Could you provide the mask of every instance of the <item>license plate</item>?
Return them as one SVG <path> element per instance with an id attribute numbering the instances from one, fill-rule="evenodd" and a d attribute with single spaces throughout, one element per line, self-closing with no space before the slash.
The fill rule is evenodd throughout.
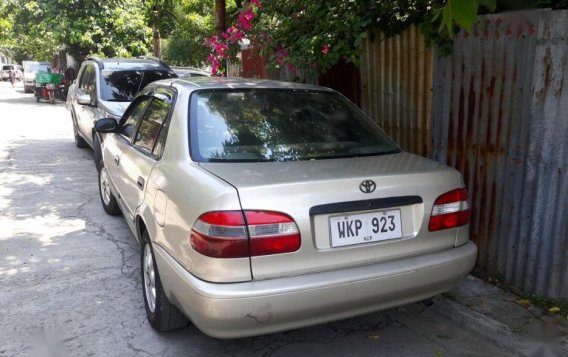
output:
<path id="1" fill-rule="evenodd" d="M 402 237 L 402 230 L 400 209 L 394 210 L 380 211 L 361 214 L 354 214 L 330 217 L 331 238 L 331 247 L 338 247 L 379 241 L 400 238 Z"/>
<path id="2" fill-rule="evenodd" d="M 46 88 L 49 89 L 54 89 L 55 87 L 55 85 L 53 84 L 48 84 L 50 83 L 46 84 Z"/>

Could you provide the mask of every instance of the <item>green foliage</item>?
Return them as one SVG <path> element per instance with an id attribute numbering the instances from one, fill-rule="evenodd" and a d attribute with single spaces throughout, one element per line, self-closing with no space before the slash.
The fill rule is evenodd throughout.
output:
<path id="1" fill-rule="evenodd" d="M 171 20 L 176 17 L 176 10 L 179 8 L 180 0 L 145 0 L 143 4 L 144 15 L 146 19 L 146 22 L 152 26 L 156 25 L 162 36 L 168 36 L 176 28 L 177 22 Z"/>
<path id="2" fill-rule="evenodd" d="M 447 31 L 447 34 L 453 34 L 454 26 L 456 24 L 470 32 L 473 26 L 476 21 L 480 6 L 483 6 L 491 12 L 495 11 L 496 7 L 495 0 L 447 0 L 444 6 L 436 9 L 434 11 L 433 21 L 437 21 L 441 13 L 441 18 L 442 16 L 439 32 Z"/>
<path id="3" fill-rule="evenodd" d="M 190 0 L 181 0 L 175 5 L 173 21 L 176 25 L 162 45 L 162 54 L 165 61 L 173 65 L 192 66 L 200 67 L 204 62 L 208 54 L 207 48 L 203 45 L 203 39 L 215 30 L 215 20 L 214 1 Z"/>
<path id="4" fill-rule="evenodd" d="M 173 16 L 168 20 L 175 25 L 167 38 L 162 44 L 162 56 L 165 61 L 173 65 L 200 67 L 204 65 L 209 52 L 208 48 L 203 45 L 205 38 L 215 32 L 215 2 L 212 0 L 178 0 L 173 9 Z M 233 21 L 237 8 L 235 1 L 227 0 L 227 12 L 228 16 L 227 23 Z"/>
<path id="5" fill-rule="evenodd" d="M 322 1 L 300 0 L 293 1 L 283 0 L 263 1 L 258 24 L 254 28 L 252 39 L 255 46 L 263 48 L 267 57 L 273 59 L 272 64 L 279 67 L 284 63 L 315 72 L 324 72 L 341 60 L 358 63 L 362 41 L 377 28 L 389 36 L 400 32 L 411 24 L 421 22 L 429 12 L 433 2 L 429 0 L 370 1 L 354 0 L 332 0 Z M 282 55 L 275 54 L 273 49 L 279 45 L 287 50 L 285 58 L 283 62 Z"/>
<path id="6" fill-rule="evenodd" d="M 41 60 L 48 60 L 63 44 L 71 54 L 91 53 L 106 56 L 119 56 L 128 57 L 147 53 L 151 37 L 151 31 L 147 24 L 147 19 L 143 2 L 136 0 L 114 0 L 110 1 L 98 0 L 42 0 L 38 1 L 26 0 L 5 0 L 6 10 L 9 14 L 9 21 L 11 25 L 10 34 L 14 41 L 10 46 L 18 55 L 20 59 L 29 58 Z M 0 46 L 5 36 L 0 35 Z"/>
<path id="7" fill-rule="evenodd" d="M 358 62 L 363 40 L 377 29 L 389 36 L 399 33 L 413 23 L 419 24 L 431 42 L 450 48 L 451 40 L 455 26 L 470 28 L 476 20 L 478 11 L 482 4 L 491 10 L 495 10 L 495 0 L 448 0 L 444 2 L 433 0 L 401 0 L 395 1 L 331 0 L 323 1 L 301 0 L 292 1 L 284 0 L 263 1 L 258 23 L 254 28 L 251 40 L 256 47 L 261 47 L 273 65 L 277 67 L 286 64 L 321 73 L 340 61 Z M 286 50 L 280 50 L 274 51 L 277 46 Z"/>

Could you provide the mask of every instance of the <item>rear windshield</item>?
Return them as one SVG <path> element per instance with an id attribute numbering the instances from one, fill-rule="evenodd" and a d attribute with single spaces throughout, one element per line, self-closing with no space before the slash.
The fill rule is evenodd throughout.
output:
<path id="1" fill-rule="evenodd" d="M 351 103 L 336 93 L 321 91 L 256 89 L 254 90 L 203 90 L 195 92 L 191 100 L 190 123 L 192 157 L 195 161 L 206 162 L 243 162 L 307 160 L 388 154 L 398 152 L 398 148 L 379 127 Z"/>
<path id="2" fill-rule="evenodd" d="M 135 95 L 148 84 L 158 80 L 176 77 L 176 76 L 173 72 L 165 70 L 138 70 L 116 71 L 102 71 L 101 99 L 108 101 L 131 102 Z"/>
<path id="3" fill-rule="evenodd" d="M 2 67 L 2 70 L 12 70 L 13 68 L 13 66 L 8 66 L 10 65 L 6 66 L 6 65 Z"/>
<path id="4" fill-rule="evenodd" d="M 26 65 L 25 70 L 26 73 L 41 72 L 51 73 L 51 68 L 49 65 L 45 64 L 31 63 L 33 64 L 30 64 Z"/>

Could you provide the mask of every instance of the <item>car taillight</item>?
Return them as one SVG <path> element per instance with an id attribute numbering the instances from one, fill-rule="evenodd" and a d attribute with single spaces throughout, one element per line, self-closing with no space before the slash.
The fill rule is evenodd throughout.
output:
<path id="1" fill-rule="evenodd" d="M 292 218 L 283 213 L 268 211 L 248 211 L 218 211 L 205 213 L 199 217 L 192 228 L 190 240 L 193 248 L 197 251 L 207 256 L 219 258 L 235 258 L 276 254 L 287 253 L 297 251 L 301 245 L 301 238 L 296 224 Z"/>
<path id="2" fill-rule="evenodd" d="M 443 194 L 436 199 L 433 206 L 428 229 L 431 231 L 435 231 L 462 226 L 468 224 L 470 219 L 470 208 L 468 200 L 468 194 L 466 188 L 456 189 Z"/>

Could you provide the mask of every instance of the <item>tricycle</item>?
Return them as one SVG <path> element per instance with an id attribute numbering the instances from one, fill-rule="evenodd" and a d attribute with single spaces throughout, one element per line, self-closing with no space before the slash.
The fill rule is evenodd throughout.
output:
<path id="1" fill-rule="evenodd" d="M 55 101 L 56 92 L 60 91 L 62 86 L 65 87 L 62 83 L 63 75 L 61 74 L 53 73 L 37 72 L 35 79 L 35 89 L 34 94 L 38 103 L 42 99 L 47 99 L 53 104 Z"/>

